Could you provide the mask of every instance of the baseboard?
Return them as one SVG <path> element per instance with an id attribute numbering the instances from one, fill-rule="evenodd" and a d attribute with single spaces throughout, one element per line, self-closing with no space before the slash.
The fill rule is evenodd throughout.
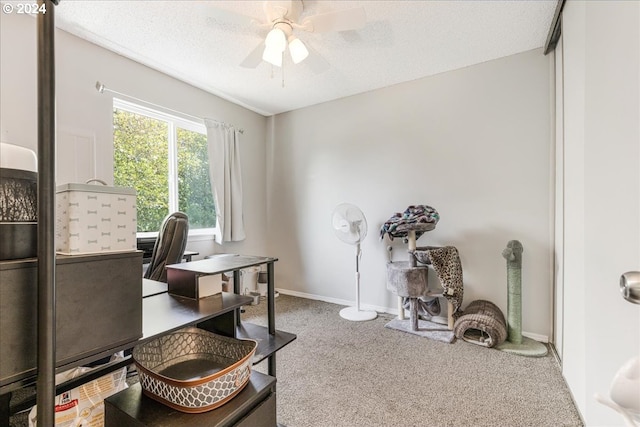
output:
<path id="1" fill-rule="evenodd" d="M 548 336 L 539 334 L 532 333 L 524 331 L 522 333 L 523 337 L 524 336 L 543 343 L 549 343 L 549 339 Z"/>
<path id="2" fill-rule="evenodd" d="M 354 301 L 340 299 L 324 296 L 289 290 L 277 288 L 277 291 L 282 294 L 303 298 L 321 301 L 346 306 L 353 305 Z M 398 311 L 397 307 L 394 308 L 370 305 L 371 304 L 361 304 L 361 308 L 364 310 L 373 310 L 379 313 L 386 313 L 396 316 L 398 315 Z M 522 335 L 542 343 L 549 343 L 549 336 L 523 331 Z"/>
<path id="3" fill-rule="evenodd" d="M 284 289 L 277 288 L 276 290 L 281 294 L 293 296 L 302 298 L 315 300 L 346 306 L 350 306 L 354 304 L 354 301 L 348 300 L 339 299 L 331 297 L 324 296 L 312 294 Z M 371 310 L 375 311 L 379 313 L 386 313 L 394 315 L 398 315 L 398 310 L 384 307 L 361 303 L 360 308 L 364 310 Z"/>

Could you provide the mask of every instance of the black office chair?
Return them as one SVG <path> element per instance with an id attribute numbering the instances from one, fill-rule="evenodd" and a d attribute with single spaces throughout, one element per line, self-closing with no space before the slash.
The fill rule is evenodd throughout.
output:
<path id="1" fill-rule="evenodd" d="M 165 266 L 178 263 L 182 260 L 186 246 L 189 228 L 187 215 L 181 212 L 176 212 L 169 214 L 163 221 L 158 236 L 154 246 L 150 262 L 146 271 L 143 278 L 164 282 L 168 280 Z"/>

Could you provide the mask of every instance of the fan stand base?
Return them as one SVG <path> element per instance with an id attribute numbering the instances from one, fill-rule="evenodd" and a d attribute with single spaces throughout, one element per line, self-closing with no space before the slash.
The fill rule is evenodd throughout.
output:
<path id="1" fill-rule="evenodd" d="M 371 311 L 360 310 L 356 307 L 348 307 L 343 309 L 339 313 L 342 318 L 353 321 L 363 321 L 372 320 L 377 317 L 377 312 Z"/>

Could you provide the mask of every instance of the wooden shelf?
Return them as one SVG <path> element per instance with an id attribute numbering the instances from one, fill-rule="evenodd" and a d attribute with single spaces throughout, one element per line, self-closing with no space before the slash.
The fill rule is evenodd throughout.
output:
<path id="1" fill-rule="evenodd" d="M 225 272 L 234 271 L 254 266 L 257 266 L 277 261 L 277 258 L 254 256 L 237 255 L 233 256 L 217 257 L 190 262 L 168 265 L 166 268 L 193 272 L 203 275 L 221 274 Z"/>
<path id="2" fill-rule="evenodd" d="M 293 341 L 298 337 L 294 334 L 282 331 L 276 330 L 275 334 L 269 334 L 267 327 L 257 325 L 243 321 L 241 325 L 236 327 L 236 338 L 243 339 L 252 339 L 257 341 L 258 345 L 253 360 L 254 365 L 259 363 L 272 355 Z"/>
<path id="3" fill-rule="evenodd" d="M 190 414 L 177 411 L 154 400 L 144 395 L 139 383 L 105 399 L 105 426 L 125 427 L 130 426 L 162 426 L 166 427 L 175 426 L 208 426 L 215 427 L 238 426 L 266 426 L 275 427 L 276 423 L 275 400 L 275 378 L 253 371 L 249 382 L 241 392 L 228 402 L 214 410 L 199 414 Z"/>
<path id="4" fill-rule="evenodd" d="M 172 295 L 165 293 L 152 296 L 143 299 L 143 336 L 137 344 L 186 326 L 191 326 L 233 311 L 244 305 L 250 304 L 253 298 L 225 292 L 196 300 Z"/>

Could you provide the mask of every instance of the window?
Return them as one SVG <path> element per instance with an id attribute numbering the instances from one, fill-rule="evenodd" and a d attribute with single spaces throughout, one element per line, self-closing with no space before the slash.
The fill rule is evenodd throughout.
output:
<path id="1" fill-rule="evenodd" d="M 182 211 L 188 215 L 190 230 L 214 229 L 216 222 L 216 213 L 211 189 L 208 164 L 206 128 L 203 124 L 170 115 L 119 99 L 114 99 L 114 182 L 116 186 L 134 187 L 137 192 L 137 218 L 138 232 L 157 232 L 165 216 L 171 212 Z"/>

